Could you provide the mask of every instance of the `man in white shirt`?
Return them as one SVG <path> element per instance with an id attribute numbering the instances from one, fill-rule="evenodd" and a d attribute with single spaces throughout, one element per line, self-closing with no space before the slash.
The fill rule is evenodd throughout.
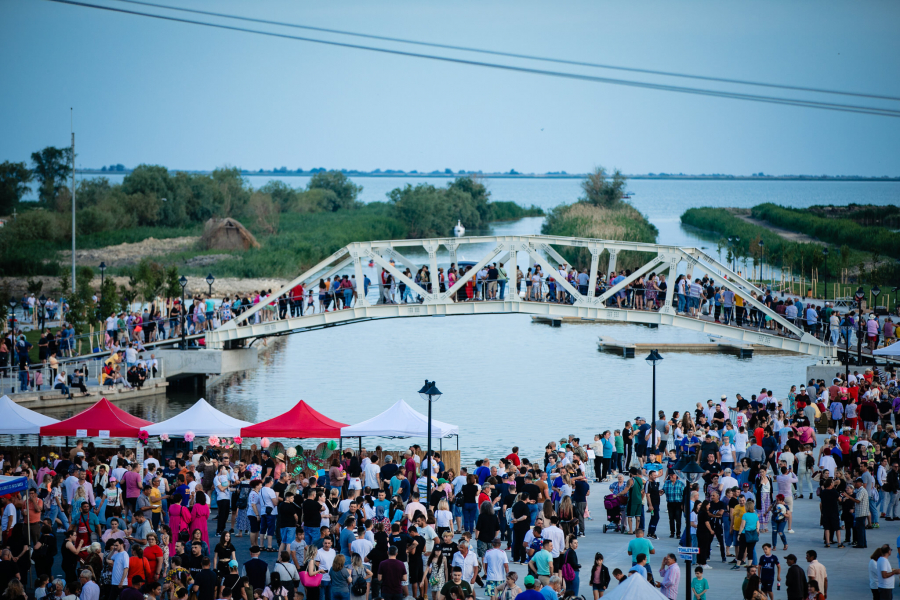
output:
<path id="1" fill-rule="evenodd" d="M 551 540 L 553 543 L 551 553 L 554 559 L 558 558 L 562 550 L 566 548 L 565 537 L 564 533 L 558 526 L 559 518 L 555 515 L 550 517 L 550 525 L 544 528 L 542 532 L 542 538 L 545 540 Z"/>
<path id="2" fill-rule="evenodd" d="M 322 575 L 321 588 L 327 588 L 322 590 L 325 594 L 325 598 L 330 598 L 330 592 L 331 580 L 329 572 L 336 556 L 336 552 L 332 547 L 332 542 L 330 538 L 323 538 L 323 547 L 319 549 L 316 554 L 316 561 L 319 562 L 319 568 L 327 572 Z"/>
<path id="3" fill-rule="evenodd" d="M 160 463 L 157 459 L 153 457 L 152 450 L 148 449 L 146 450 L 147 456 L 143 463 L 143 468 L 148 469 L 150 464 L 154 464 L 158 470 L 160 467 Z"/>
<path id="4" fill-rule="evenodd" d="M 506 577 L 509 572 L 509 562 L 505 552 L 501 548 L 501 540 L 498 538 L 493 540 L 491 549 L 486 552 L 483 559 L 486 573 L 486 578 L 485 593 L 486 597 L 493 597 L 494 591 L 506 581 Z"/>
<path id="5" fill-rule="evenodd" d="M 99 600 L 100 596 L 100 588 L 93 580 L 93 574 L 90 569 L 86 569 L 80 572 L 80 581 L 82 584 L 82 589 L 78 600 Z"/>
<path id="6" fill-rule="evenodd" d="M 132 343 L 128 345 L 125 350 L 125 360 L 128 367 L 134 366 L 137 361 L 137 353 Z"/>
<path id="7" fill-rule="evenodd" d="M 416 512 L 420 512 L 424 515 L 427 514 L 427 509 L 419 500 L 419 491 L 415 490 L 411 492 L 410 500 L 404 512 L 404 513 L 412 521 Z"/>
<path id="8" fill-rule="evenodd" d="M 722 489 L 726 490 L 738 487 L 738 481 L 732 475 L 732 471 L 729 467 L 723 470 L 723 476 L 721 477 L 720 482 L 723 485 Z"/>
<path id="9" fill-rule="evenodd" d="M 381 489 L 380 472 L 380 467 L 378 464 L 379 460 L 378 456 L 373 454 L 369 462 L 364 469 L 364 486 L 367 486 L 374 490 Z"/>
<path id="10" fill-rule="evenodd" d="M 364 563 L 368 555 L 374 548 L 374 543 L 365 538 L 365 532 L 358 534 L 356 540 L 352 542 L 350 546 L 352 554 L 358 554 L 363 560 Z"/>
<path id="11" fill-rule="evenodd" d="M 2 531 L 3 541 L 6 542 L 11 534 L 17 522 L 17 514 L 15 505 L 9 500 L 5 498 L 1 500 L 4 504 L 3 505 L 2 518 L 0 518 L 0 531 Z"/>
<path id="12" fill-rule="evenodd" d="M 479 571 L 479 567 L 476 553 L 470 550 L 467 542 L 463 540 L 459 542 L 459 551 L 453 555 L 451 567 L 455 567 L 459 566 L 462 570 L 462 579 L 470 583 L 470 585 L 475 585 L 475 578 Z"/>

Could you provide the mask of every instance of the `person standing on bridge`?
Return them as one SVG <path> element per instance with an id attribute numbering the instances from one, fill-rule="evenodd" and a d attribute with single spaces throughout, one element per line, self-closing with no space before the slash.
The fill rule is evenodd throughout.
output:
<path id="1" fill-rule="evenodd" d="M 304 288 L 302 282 L 290 290 L 290 311 L 291 317 L 298 317 L 303 316 L 303 306 Z"/>

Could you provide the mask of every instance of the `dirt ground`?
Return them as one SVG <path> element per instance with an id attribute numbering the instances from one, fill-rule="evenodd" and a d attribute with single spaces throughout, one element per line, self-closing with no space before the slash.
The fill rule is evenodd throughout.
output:
<path id="1" fill-rule="evenodd" d="M 151 237 L 137 243 L 127 243 L 95 249 L 76 250 L 76 258 L 79 264 L 89 264 L 105 262 L 108 267 L 118 267 L 137 263 L 144 257 L 183 251 L 195 247 L 200 238 L 196 236 L 175 237 L 177 238 L 158 239 Z M 63 263 L 71 260 L 71 251 L 62 251 L 60 255 Z"/>
<path id="2" fill-rule="evenodd" d="M 764 227 L 783 238 L 793 242 L 812 243 L 823 245 L 825 243 L 801 233 L 795 232 L 777 227 L 764 220 L 756 219 L 750 216 L 749 210 L 739 209 L 730 209 L 736 217 L 750 224 Z"/>

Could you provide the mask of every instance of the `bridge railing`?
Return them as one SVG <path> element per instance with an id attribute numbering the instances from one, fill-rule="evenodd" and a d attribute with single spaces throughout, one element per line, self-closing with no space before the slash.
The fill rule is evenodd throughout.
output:
<path id="1" fill-rule="evenodd" d="M 23 393 L 46 392 L 48 396 L 53 394 L 57 384 L 56 379 L 60 371 L 65 371 L 66 386 L 71 387 L 71 379 L 76 369 L 80 370 L 86 387 L 101 386 L 100 380 L 105 361 L 98 358 L 91 359 L 76 359 L 60 362 L 57 368 L 52 368 L 47 364 L 33 363 L 23 370 L 18 364 L 0 368 L 0 395 L 11 395 Z M 146 367 L 146 379 L 142 385 L 150 385 L 165 378 L 164 359 L 155 359 L 152 365 L 146 358 L 131 364 L 143 363 Z M 122 380 L 117 383 L 107 378 L 103 385 L 113 387 L 129 387 L 137 385 L 136 381 L 129 382 L 127 372 L 130 364 L 123 362 L 120 369 Z M 78 388 L 70 388 L 72 393 L 78 393 Z"/>

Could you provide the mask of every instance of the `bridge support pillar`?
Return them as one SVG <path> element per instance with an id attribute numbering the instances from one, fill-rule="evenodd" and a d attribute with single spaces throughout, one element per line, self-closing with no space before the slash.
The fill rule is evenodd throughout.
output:
<path id="1" fill-rule="evenodd" d="M 609 251 L 608 276 L 615 272 L 616 269 L 617 251 L 616 249 L 609 249 Z"/>
<path id="2" fill-rule="evenodd" d="M 506 294 L 506 298 L 510 301 L 516 302 L 520 301 L 517 276 L 518 267 L 517 266 L 517 249 L 515 244 L 511 244 L 508 256 L 508 260 L 506 264 L 506 269 L 508 280 Z"/>
<path id="3" fill-rule="evenodd" d="M 362 269 L 361 260 L 358 249 L 352 251 L 354 271 L 356 281 L 357 299 L 357 306 L 366 307 L 369 305 L 365 292 L 365 278 Z"/>

